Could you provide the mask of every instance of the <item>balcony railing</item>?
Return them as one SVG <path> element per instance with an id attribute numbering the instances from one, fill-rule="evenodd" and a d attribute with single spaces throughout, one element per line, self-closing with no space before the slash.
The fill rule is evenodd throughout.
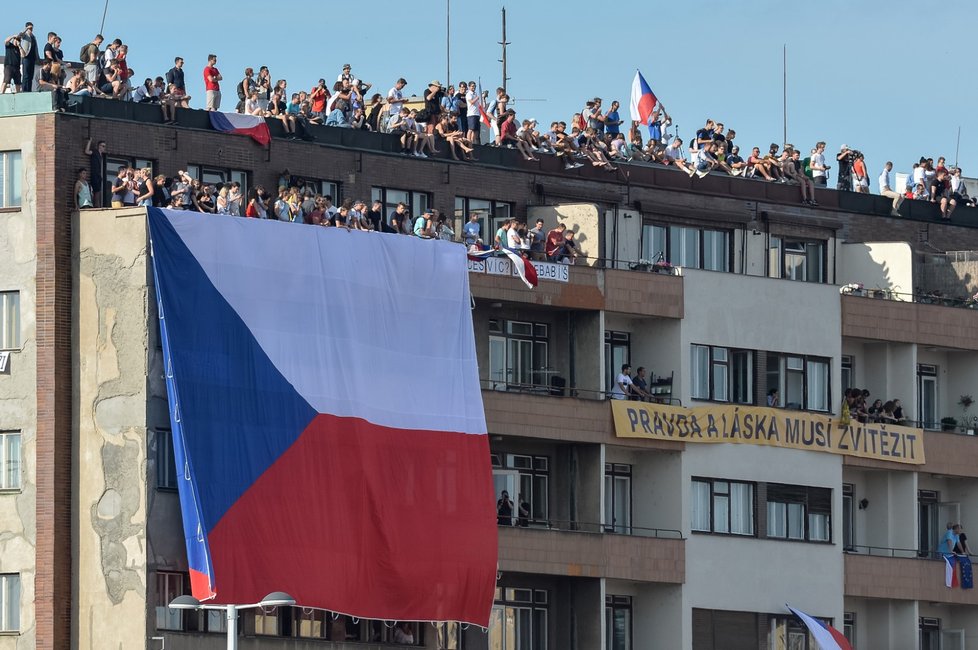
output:
<path id="1" fill-rule="evenodd" d="M 637 537 L 668 539 L 684 539 L 681 531 L 676 529 L 643 527 L 639 526 L 625 526 L 618 524 L 586 522 L 555 519 L 528 519 L 526 525 L 520 525 L 514 516 L 514 524 L 500 524 L 499 527 L 515 527 L 528 529 L 547 530 L 596 534 L 616 534 Z"/>
<path id="2" fill-rule="evenodd" d="M 942 555 L 939 551 L 931 550 L 909 549 L 867 545 L 853 545 L 843 549 L 845 553 L 858 554 L 875 557 L 886 557 L 910 559 L 914 559 L 937 560 L 942 559 Z"/>
<path id="3" fill-rule="evenodd" d="M 902 292 L 892 288 L 877 287 L 873 288 L 859 288 L 851 284 L 840 287 L 840 293 L 851 296 L 900 302 L 909 302 L 921 304 L 928 304 L 971 309 L 978 309 L 978 294 L 968 297 L 959 297 L 946 296 L 940 291 L 933 291 L 929 292 L 918 289 L 915 293 Z"/>
<path id="4" fill-rule="evenodd" d="M 553 380 L 562 378 L 554 375 L 549 385 L 545 384 L 511 381 L 500 379 L 480 379 L 481 389 L 488 390 L 528 394 L 551 397 L 568 397 L 601 401 L 612 398 L 612 392 L 608 391 L 575 387 L 569 387 Z M 654 403 L 682 406 L 681 399 L 664 396 L 656 396 L 653 392 L 653 397 L 639 401 L 644 401 Z M 650 384 L 650 390 L 655 391 L 657 384 Z"/>

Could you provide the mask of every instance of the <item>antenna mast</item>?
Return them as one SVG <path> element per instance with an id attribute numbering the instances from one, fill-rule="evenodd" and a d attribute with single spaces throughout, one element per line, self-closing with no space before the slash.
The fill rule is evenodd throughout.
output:
<path id="1" fill-rule="evenodd" d="M 511 43 L 506 40 L 506 10 L 504 6 L 501 11 L 502 15 L 502 39 L 499 43 L 502 47 L 502 58 L 499 60 L 502 64 L 502 87 L 505 93 L 507 86 L 507 82 L 509 78 L 507 75 L 507 60 L 506 47 Z"/>

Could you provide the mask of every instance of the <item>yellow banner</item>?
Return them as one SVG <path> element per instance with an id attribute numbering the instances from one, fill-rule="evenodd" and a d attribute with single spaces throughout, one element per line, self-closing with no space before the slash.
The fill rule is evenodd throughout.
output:
<path id="1" fill-rule="evenodd" d="M 861 424 L 854 421 L 847 427 L 827 415 L 762 407 L 725 405 L 712 405 L 690 408 L 621 400 L 611 400 L 616 433 L 617 437 L 646 438 L 694 443 L 735 443 L 771 446 L 816 451 L 911 464 L 925 463 L 922 429 L 880 424 Z"/>

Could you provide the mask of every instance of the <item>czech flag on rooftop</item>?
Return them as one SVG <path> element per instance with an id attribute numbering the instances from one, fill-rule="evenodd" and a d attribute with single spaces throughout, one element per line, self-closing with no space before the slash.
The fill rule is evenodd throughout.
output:
<path id="1" fill-rule="evenodd" d="M 465 256 L 458 244 L 393 235 L 152 209 L 148 210 L 176 467 L 193 596 L 219 603 L 254 604 L 271 591 L 286 591 L 301 605 L 359 617 L 388 620 L 459 621 L 488 626 L 496 575 L 497 537 L 488 441 L 478 375 Z"/>
<path id="2" fill-rule="evenodd" d="M 269 145 L 271 137 L 267 123 L 263 117 L 233 113 L 224 113 L 216 111 L 209 111 L 208 115 L 212 126 L 215 130 L 227 133 L 247 135 L 263 146 Z"/>
<path id="3" fill-rule="evenodd" d="M 644 78 L 637 69 L 632 85 L 630 100 L 630 111 L 631 119 L 637 121 L 643 125 L 648 125 L 650 118 L 658 103 L 657 98 Z"/>

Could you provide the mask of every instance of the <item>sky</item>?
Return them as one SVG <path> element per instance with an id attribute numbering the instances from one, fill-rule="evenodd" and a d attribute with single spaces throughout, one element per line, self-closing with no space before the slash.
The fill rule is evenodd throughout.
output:
<path id="1" fill-rule="evenodd" d="M 908 0 L 819 0 L 684 0 L 668 3 L 616 0 L 603 12 L 583 0 L 522 0 L 507 6 L 508 90 L 519 118 L 568 121 L 592 97 L 621 101 L 626 120 L 631 80 L 639 68 L 687 142 L 708 117 L 736 130 L 741 150 L 783 142 L 782 47 L 787 47 L 787 140 L 807 154 L 817 140 L 825 140 L 831 158 L 844 143 L 865 153 L 873 184 L 885 161 L 893 160 L 897 172 L 908 172 L 919 156 L 944 157 L 953 165 L 960 126 L 959 162 L 965 176 L 978 177 L 978 124 L 968 118 L 978 114 L 978 79 L 973 61 L 978 30 L 978 2 L 966 0 L 937 13 Z M 352 63 L 354 73 L 384 96 L 399 76 L 408 79 L 407 92 L 420 94 L 430 80 L 446 84 L 475 78 L 489 91 L 501 84 L 501 4 L 468 0 L 384 0 L 283 4 L 270 11 L 267 1 L 167 0 L 165 11 L 141 1 L 109 0 L 104 35 L 129 43 L 129 61 L 138 79 L 165 74 L 177 54 L 186 60 L 188 90 L 198 107 L 204 99 L 202 73 L 208 52 L 217 54 L 224 81 L 224 110 L 234 110 L 236 85 L 246 67 L 269 66 L 273 79 L 287 78 L 289 90 L 310 89 L 321 76 L 334 81 L 344 63 Z M 3 13 L 4 38 L 31 20 L 39 37 L 53 30 L 62 37 L 66 58 L 77 60 L 79 49 L 99 31 L 105 0 L 48 0 L 40 11 L 30 3 L 10 3 Z M 446 11 L 451 6 L 451 79 L 446 81 Z"/>

